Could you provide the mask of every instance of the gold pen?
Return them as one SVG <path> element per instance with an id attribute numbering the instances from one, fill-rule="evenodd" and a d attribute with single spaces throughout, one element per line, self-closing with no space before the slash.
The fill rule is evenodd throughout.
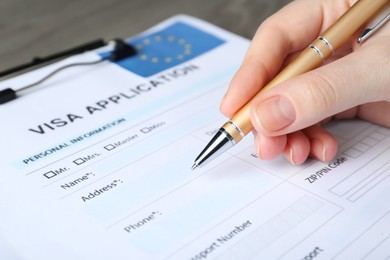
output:
<path id="1" fill-rule="evenodd" d="M 260 95 L 265 91 L 286 80 L 319 67 L 322 64 L 341 46 L 349 40 L 359 29 L 363 25 L 385 5 L 389 0 L 359 0 L 328 29 L 319 36 L 315 41 L 302 51 L 300 55 L 286 67 L 256 95 Z M 240 109 L 229 121 L 224 124 L 195 160 L 192 169 L 194 169 L 205 164 L 224 152 L 242 140 L 249 132 L 253 130 L 253 126 L 250 120 L 250 109 L 251 101 L 250 101 Z"/>

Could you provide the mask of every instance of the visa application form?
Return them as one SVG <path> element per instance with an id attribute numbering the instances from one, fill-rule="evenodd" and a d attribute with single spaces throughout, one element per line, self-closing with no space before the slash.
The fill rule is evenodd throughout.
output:
<path id="1" fill-rule="evenodd" d="M 129 40 L 138 49 L 138 54 L 117 63 L 105 62 L 93 66 L 77 67 L 62 72 L 34 90 L 0 107 L 0 259 L 272 259 L 390 259 L 390 130 L 362 121 L 334 122 L 326 128 L 338 138 L 340 150 L 335 159 L 327 163 L 310 160 L 300 166 L 292 166 L 282 158 L 271 161 L 258 160 L 251 136 L 206 166 L 191 172 L 192 161 L 225 120 L 219 112 L 218 106 L 232 76 L 241 62 L 249 44 L 247 40 L 197 19 L 182 15 L 176 16 Z M 96 60 L 110 51 L 108 47 L 80 55 L 0 83 L 1 88 L 22 86 L 35 81 L 62 65 L 75 62 Z"/>

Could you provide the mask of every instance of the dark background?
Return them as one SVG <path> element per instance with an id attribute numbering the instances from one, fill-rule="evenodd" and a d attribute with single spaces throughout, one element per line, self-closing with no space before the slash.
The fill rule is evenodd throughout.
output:
<path id="1" fill-rule="evenodd" d="M 286 0 L 126 0 L 0 0 L 0 71 L 12 66 L 29 61 L 34 56 L 45 56 L 59 50 L 63 50 L 99 38 L 109 40 L 117 37 L 126 38 L 140 32 L 173 15 L 182 13 L 187 14 L 203 19 L 247 38 L 252 38 L 259 24 L 265 19 L 290 1 Z"/>

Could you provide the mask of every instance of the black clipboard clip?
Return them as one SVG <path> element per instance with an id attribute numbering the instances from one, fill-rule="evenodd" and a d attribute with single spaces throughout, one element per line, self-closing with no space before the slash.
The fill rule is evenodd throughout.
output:
<path id="1" fill-rule="evenodd" d="M 82 62 L 67 64 L 53 71 L 41 79 L 35 82 L 17 89 L 7 88 L 1 91 L 0 92 L 0 104 L 4 104 L 17 98 L 19 94 L 40 84 L 53 76 L 63 70 L 72 67 L 79 66 L 94 65 L 107 60 L 112 61 L 118 61 L 137 54 L 137 50 L 130 44 L 121 39 L 115 39 L 110 41 L 114 46 L 112 52 L 106 57 L 90 62 Z M 28 70 L 32 70 L 37 68 L 65 58 L 102 47 L 108 44 L 102 39 L 98 39 L 84 44 L 43 57 L 34 57 L 31 61 L 5 70 L 0 72 L 0 78 L 25 72 Z"/>

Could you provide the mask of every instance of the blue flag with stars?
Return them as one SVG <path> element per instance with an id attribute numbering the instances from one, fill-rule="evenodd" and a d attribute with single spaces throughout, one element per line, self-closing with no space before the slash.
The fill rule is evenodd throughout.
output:
<path id="1" fill-rule="evenodd" d="M 115 63 L 125 69 L 126 69 L 143 77 L 148 77 L 175 66 L 192 59 L 224 43 L 224 41 L 206 32 L 200 30 L 182 22 L 176 22 L 163 30 L 139 37 L 131 40 L 129 43 L 133 45 L 138 51 L 137 55 L 124 59 Z M 102 54 L 100 55 L 104 56 L 107 54 Z"/>

